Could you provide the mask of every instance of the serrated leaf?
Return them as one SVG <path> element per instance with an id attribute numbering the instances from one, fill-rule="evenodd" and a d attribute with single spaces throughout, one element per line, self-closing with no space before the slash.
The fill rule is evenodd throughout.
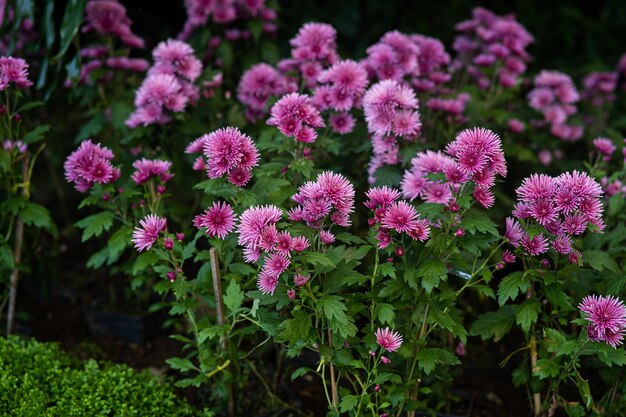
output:
<path id="1" fill-rule="evenodd" d="M 374 312 L 374 314 L 377 318 L 382 324 L 387 324 L 392 325 L 395 317 L 395 312 L 394 308 L 391 304 L 383 303 L 377 303 Z"/>
<path id="2" fill-rule="evenodd" d="M 244 263 L 233 263 L 228 265 L 228 270 L 233 273 L 235 274 L 243 277 L 252 275 L 256 273 L 256 270 L 249 265 Z"/>
<path id="3" fill-rule="evenodd" d="M 445 281 L 447 277 L 447 269 L 443 261 L 439 259 L 428 259 L 417 269 L 417 276 L 422 278 L 422 286 L 429 295 L 432 292 L 433 288 L 437 287 L 441 281 Z"/>
<path id="4" fill-rule="evenodd" d="M 442 364 L 447 365 L 455 365 L 460 364 L 459 359 L 454 355 L 446 350 L 438 348 L 431 348 L 423 347 L 416 353 L 416 358 L 418 362 L 418 367 L 424 371 L 426 375 L 430 374 L 435 369 L 436 365 Z"/>
<path id="5" fill-rule="evenodd" d="M 607 253 L 603 251 L 597 250 L 591 250 L 583 252 L 583 258 L 584 262 L 589 264 L 592 268 L 598 271 L 602 271 L 606 269 L 619 274 L 622 272 L 614 259 Z"/>
<path id="6" fill-rule="evenodd" d="M 307 262 L 314 265 L 319 265 L 323 266 L 334 267 L 335 263 L 326 255 L 322 253 L 318 252 L 310 252 L 303 256 L 303 261 Z"/>
<path id="7" fill-rule="evenodd" d="M 26 202 L 20 211 L 19 217 L 20 216 L 26 225 L 30 225 L 39 228 L 43 228 L 56 235 L 56 227 L 53 222 L 48 209 L 41 205 L 29 202 Z"/>
<path id="8" fill-rule="evenodd" d="M 5 242 L 1 242 L 0 251 L 0 259 L 2 267 L 9 269 L 11 269 L 15 267 L 13 252 L 9 245 Z"/>
<path id="9" fill-rule="evenodd" d="M 31 144 L 39 141 L 43 139 L 44 135 L 50 130 L 50 125 L 40 125 L 35 128 L 24 135 L 23 141 L 27 144 Z"/>
<path id="10" fill-rule="evenodd" d="M 566 311 L 574 310 L 574 308 L 570 302 L 570 297 L 562 290 L 556 285 L 546 285 L 543 290 L 544 294 L 549 302 L 554 305 Z"/>
<path id="11" fill-rule="evenodd" d="M 180 358 L 174 357 L 176 358 L 170 358 L 165 361 L 172 368 L 178 370 L 182 372 L 186 372 L 193 369 L 198 370 L 189 359 L 184 358 Z"/>
<path id="12" fill-rule="evenodd" d="M 359 398 L 359 397 L 355 395 L 346 395 L 341 397 L 341 400 L 339 405 L 340 411 L 341 413 L 345 413 L 349 411 L 355 410 L 358 404 Z"/>
<path id="13" fill-rule="evenodd" d="M 311 315 L 301 310 L 297 310 L 293 312 L 293 318 L 291 319 L 285 320 L 279 325 L 282 330 L 278 336 L 279 340 L 285 341 L 295 345 L 298 341 L 307 339 L 311 328 Z"/>
<path id="14" fill-rule="evenodd" d="M 491 220 L 490 220 L 488 216 L 481 212 L 477 211 L 468 211 L 463 217 L 462 221 L 462 225 L 465 231 L 469 233 L 474 234 L 478 232 L 490 234 L 495 236 L 499 236 L 496 224 Z"/>
<path id="15" fill-rule="evenodd" d="M 89 268 L 96 269 L 100 268 L 106 262 L 109 257 L 109 252 L 108 247 L 105 247 L 93 254 L 92 254 L 87 262 L 86 266 Z"/>
<path id="16" fill-rule="evenodd" d="M 93 236 L 100 236 L 104 232 L 110 229 L 113 223 L 114 216 L 112 212 L 104 211 L 85 218 L 76 223 L 75 226 L 83 229 L 82 242 L 87 240 Z"/>
<path id="17" fill-rule="evenodd" d="M 471 325 L 469 334 L 473 336 L 481 336 L 482 341 L 493 338 L 496 343 L 505 336 L 511 328 L 515 321 L 515 315 L 513 310 L 510 306 L 506 306 L 495 312 L 488 312 L 483 314 Z"/>
<path id="18" fill-rule="evenodd" d="M 126 227 L 122 227 L 112 234 L 107 244 L 108 249 L 109 253 L 109 264 L 110 264 L 116 261 L 124 250 L 130 243 L 131 230 Z"/>
<path id="19" fill-rule="evenodd" d="M 310 372 L 313 372 L 313 370 L 307 367 L 300 367 L 293 372 L 291 376 L 291 381 L 293 381 L 298 378 L 305 375 Z"/>
<path id="20" fill-rule="evenodd" d="M 224 305 L 229 308 L 229 309 L 233 314 L 238 311 L 242 304 L 244 299 L 244 294 L 240 287 L 238 283 L 234 279 L 230 281 L 223 298 Z"/>
<path id="21" fill-rule="evenodd" d="M 317 300 L 317 306 L 328 320 L 332 331 L 339 334 L 344 338 L 356 335 L 357 329 L 352 320 L 346 313 L 347 312 L 347 308 L 341 297 L 336 295 L 329 295 Z"/>
<path id="22" fill-rule="evenodd" d="M 551 360 L 547 359 L 540 359 L 532 370 L 533 374 L 541 379 L 552 378 L 558 376 L 562 367 L 557 363 Z"/>
<path id="23" fill-rule="evenodd" d="M 135 261 L 132 268 L 132 275 L 136 275 L 142 272 L 147 268 L 156 264 L 159 260 L 158 256 L 152 251 L 148 251 L 140 254 Z"/>
<path id="24" fill-rule="evenodd" d="M 379 273 L 383 276 L 394 278 L 396 277 L 395 268 L 392 263 L 387 262 L 383 263 L 379 266 Z"/>
<path id="25" fill-rule="evenodd" d="M 498 286 L 498 302 L 500 306 L 503 306 L 509 299 L 513 300 L 519 295 L 520 291 L 525 292 L 529 287 L 529 283 L 525 278 L 523 272 L 519 271 L 511 274 L 506 277 L 502 280 Z"/>
<path id="26" fill-rule="evenodd" d="M 525 301 L 517 307 L 517 313 L 516 322 L 526 332 L 530 330 L 531 325 L 537 321 L 540 310 L 540 302 L 534 299 Z"/>

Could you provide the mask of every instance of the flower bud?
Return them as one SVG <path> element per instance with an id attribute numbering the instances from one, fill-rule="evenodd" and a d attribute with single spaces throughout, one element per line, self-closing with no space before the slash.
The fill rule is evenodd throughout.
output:
<path id="1" fill-rule="evenodd" d="M 184 233 L 176 233 L 176 239 L 180 242 L 182 242 L 185 236 Z"/>
<path id="2" fill-rule="evenodd" d="M 400 246 L 398 246 L 395 251 L 397 256 L 402 257 L 404 254 L 404 248 L 403 248 Z"/>
<path id="3" fill-rule="evenodd" d="M 172 238 L 170 237 L 166 237 L 163 242 L 163 244 L 166 250 L 170 250 L 173 248 L 174 244 L 174 242 Z"/>
<path id="4" fill-rule="evenodd" d="M 381 356 L 381 361 L 383 364 L 387 364 L 391 363 L 391 360 L 384 356 Z"/>
<path id="5" fill-rule="evenodd" d="M 376 384 L 374 388 L 375 392 L 378 392 L 376 393 L 380 392 L 380 385 L 378 384 Z"/>
<path id="6" fill-rule="evenodd" d="M 172 282 L 174 282 L 176 278 L 176 275 L 174 271 L 168 271 L 166 275 L 168 280 Z"/>
<path id="7" fill-rule="evenodd" d="M 456 237 L 460 237 L 464 235 L 465 233 L 463 229 L 464 228 L 460 228 L 456 230 L 455 235 Z"/>
<path id="8" fill-rule="evenodd" d="M 110 195 L 108 194 L 104 194 L 102 197 L 103 201 L 108 202 L 110 199 Z"/>
<path id="9" fill-rule="evenodd" d="M 289 289 L 287 292 L 288 297 L 292 300 L 296 299 L 295 298 L 295 290 L 293 289 Z"/>

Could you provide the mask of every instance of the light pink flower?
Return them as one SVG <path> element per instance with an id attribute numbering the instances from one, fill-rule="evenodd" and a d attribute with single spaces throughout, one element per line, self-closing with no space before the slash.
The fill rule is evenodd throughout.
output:
<path id="1" fill-rule="evenodd" d="M 380 328 L 376 330 L 376 339 L 379 346 L 383 349 L 389 352 L 393 352 L 398 350 L 403 342 L 402 337 L 398 332 L 391 330 L 388 327 L 384 329 Z"/>
<path id="2" fill-rule="evenodd" d="M 149 250 L 156 241 L 161 233 L 166 227 L 166 219 L 158 217 L 156 214 L 150 214 L 140 221 L 140 227 L 135 227 L 135 228 L 132 234 L 132 241 L 134 244 L 136 249 L 140 252 L 144 250 Z"/>
<path id="3" fill-rule="evenodd" d="M 236 217 L 232 208 L 229 204 L 222 202 L 215 202 L 212 206 L 206 209 L 204 213 L 196 216 L 193 221 L 194 226 L 198 228 L 204 228 L 209 237 L 217 236 L 221 239 L 223 239 L 234 230 Z"/>

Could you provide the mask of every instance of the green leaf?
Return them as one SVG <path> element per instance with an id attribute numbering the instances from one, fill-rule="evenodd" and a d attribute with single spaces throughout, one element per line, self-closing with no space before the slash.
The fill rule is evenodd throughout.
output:
<path id="1" fill-rule="evenodd" d="M 39 141 L 43 138 L 45 133 L 47 133 L 50 129 L 50 125 L 40 125 L 35 128 L 24 135 L 23 141 L 28 144 L 31 144 Z"/>
<path id="2" fill-rule="evenodd" d="M 357 407 L 359 399 L 359 397 L 355 395 L 346 395 L 341 397 L 341 400 L 339 405 L 340 411 L 341 413 L 345 413 L 349 411 L 353 410 Z"/>
<path id="3" fill-rule="evenodd" d="M 291 376 L 291 381 L 293 381 L 298 378 L 305 375 L 310 372 L 313 372 L 313 370 L 307 367 L 300 367 L 293 372 Z"/>
<path id="4" fill-rule="evenodd" d="M 130 243 L 131 234 L 131 230 L 127 227 L 123 226 L 111 235 L 107 245 L 109 254 L 109 265 L 116 261 L 124 250 Z"/>
<path id="5" fill-rule="evenodd" d="M 106 262 L 109 257 L 109 251 L 108 247 L 104 247 L 92 255 L 87 262 L 86 266 L 89 268 L 96 269 L 100 268 Z"/>
<path id="6" fill-rule="evenodd" d="M 447 269 L 443 261 L 439 259 L 428 259 L 417 269 L 417 276 L 422 278 L 422 286 L 429 295 L 434 288 L 438 286 L 440 281 L 445 281 L 447 277 Z"/>
<path id="7" fill-rule="evenodd" d="M 416 353 L 416 358 L 418 362 L 418 367 L 425 372 L 426 375 L 430 374 L 438 364 L 449 365 L 455 365 L 460 364 L 459 359 L 454 355 L 446 350 L 438 348 L 431 348 L 423 347 Z"/>
<path id="8" fill-rule="evenodd" d="M 392 263 L 386 262 L 382 263 L 379 267 L 379 271 L 381 275 L 381 276 L 385 276 L 389 277 L 394 278 L 396 277 L 395 268 Z"/>
<path id="9" fill-rule="evenodd" d="M 596 343 L 595 346 L 598 359 L 604 364 L 611 368 L 614 365 L 621 366 L 626 365 L 626 350 L 622 349 L 616 349 L 605 343 Z"/>
<path id="10" fill-rule="evenodd" d="M 41 205 L 29 202 L 26 202 L 20 212 L 20 216 L 26 225 L 31 225 L 37 228 L 43 228 L 56 235 L 57 230 L 53 222 L 48 209 Z"/>
<path id="11" fill-rule="evenodd" d="M 395 317 L 395 313 L 394 308 L 391 304 L 383 303 L 377 303 L 375 309 L 375 315 L 382 324 L 387 324 L 392 325 Z"/>
<path id="12" fill-rule="evenodd" d="M 332 331 L 339 334 L 344 338 L 356 335 L 357 329 L 352 320 L 346 313 L 347 309 L 342 297 L 335 295 L 329 295 L 317 300 L 317 306 L 328 320 Z"/>
<path id="13" fill-rule="evenodd" d="M 52 59 L 55 61 L 59 59 L 64 55 L 72 41 L 78 32 L 79 27 L 82 21 L 83 14 L 86 0 L 68 0 L 64 15 L 60 29 L 60 49 L 56 56 Z"/>
<path id="14" fill-rule="evenodd" d="M 293 312 L 293 318 L 291 319 L 285 320 L 280 324 L 281 332 L 278 336 L 279 340 L 289 342 L 290 344 L 294 344 L 301 340 L 305 340 L 308 338 L 311 327 L 311 315 L 301 310 L 297 310 Z"/>
<path id="15" fill-rule="evenodd" d="M 601 271 L 607 269 L 611 271 L 616 273 L 621 274 L 622 272 L 616 262 L 610 255 L 603 251 L 597 250 L 591 250 L 583 252 L 583 258 L 584 262 L 588 263 L 594 270 Z"/>
<path id="16" fill-rule="evenodd" d="M 540 309 L 540 305 L 539 300 L 534 299 L 524 301 L 521 305 L 517 306 L 517 314 L 516 323 L 520 325 L 522 329 L 526 332 L 530 330 L 531 325 L 537 321 Z"/>
<path id="17" fill-rule="evenodd" d="M 519 271 L 511 274 L 504 278 L 500 283 L 498 287 L 498 302 L 500 306 L 503 306 L 508 299 L 514 300 L 518 295 L 520 291 L 525 291 L 529 288 L 529 284 L 525 278 L 523 272 Z"/>
<path id="18" fill-rule="evenodd" d="M 541 379 L 552 378 L 558 376 L 562 367 L 557 363 L 551 360 L 547 359 L 540 359 L 532 370 L 533 374 Z"/>
<path id="19" fill-rule="evenodd" d="M 15 267 L 13 252 L 9 245 L 3 241 L 0 247 L 0 259 L 2 266 L 8 268 L 6 269 L 11 269 Z"/>
<path id="20" fill-rule="evenodd" d="M 495 236 L 499 236 L 496 224 L 490 220 L 488 216 L 482 212 L 481 211 L 468 211 L 463 217 L 462 222 L 463 229 L 468 233 L 474 234 L 478 232 L 490 234 Z"/>
<path id="21" fill-rule="evenodd" d="M 132 275 L 136 275 L 142 272 L 147 268 L 156 264 L 159 260 L 158 256 L 152 251 L 148 251 L 140 254 L 135 261 L 132 268 Z"/>
<path id="22" fill-rule="evenodd" d="M 189 359 L 184 358 L 180 358 L 174 357 L 176 358 L 170 358 L 165 361 L 172 368 L 178 370 L 182 372 L 186 372 L 193 369 L 198 370 Z"/>
<path id="23" fill-rule="evenodd" d="M 556 285 L 546 285 L 543 290 L 544 294 L 550 303 L 555 306 L 559 307 L 565 311 L 570 311 L 575 309 L 570 302 L 570 297 L 562 290 Z"/>
<path id="24" fill-rule="evenodd" d="M 505 336 L 511 328 L 515 320 L 515 316 L 513 308 L 510 306 L 506 306 L 495 312 L 488 312 L 480 316 L 471 326 L 469 334 L 473 336 L 481 336 L 482 340 L 491 339 L 492 337 L 496 343 Z"/>
<path id="25" fill-rule="evenodd" d="M 82 241 L 84 242 L 93 236 L 99 236 L 105 231 L 109 230 L 113 223 L 114 216 L 112 212 L 105 211 L 87 217 L 81 220 L 74 225 L 77 227 L 83 229 Z"/>
<path id="26" fill-rule="evenodd" d="M 239 285 L 233 278 L 229 284 L 226 290 L 225 294 L 223 298 L 224 304 L 233 314 L 240 309 L 244 299 L 244 294 Z"/>
<path id="27" fill-rule="evenodd" d="M 201 330 L 198 334 L 198 343 L 200 344 L 204 343 L 207 339 L 212 339 L 219 335 L 220 331 L 222 330 L 220 326 L 211 326 Z"/>
<path id="28" fill-rule="evenodd" d="M 234 263 L 228 265 L 228 270 L 233 273 L 239 276 L 243 277 L 252 275 L 256 273 L 256 270 L 249 265 L 244 263 Z"/>
<path id="29" fill-rule="evenodd" d="M 334 262 L 325 254 L 317 252 L 310 252 L 302 257 L 303 261 L 307 262 L 314 265 L 318 265 L 332 267 L 336 266 Z"/>

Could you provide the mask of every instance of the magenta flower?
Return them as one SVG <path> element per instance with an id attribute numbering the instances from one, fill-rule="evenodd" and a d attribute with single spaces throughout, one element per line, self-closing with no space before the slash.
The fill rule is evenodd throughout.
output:
<path id="1" fill-rule="evenodd" d="M 303 287 L 310 279 L 310 275 L 308 275 L 296 274 L 294 277 L 294 284 L 298 286 L 299 287 Z"/>
<path id="2" fill-rule="evenodd" d="M 258 274 L 257 285 L 258 287 L 263 294 L 268 294 L 273 295 L 274 292 L 277 286 L 279 277 L 271 274 L 266 270 L 264 269 Z"/>
<path id="3" fill-rule="evenodd" d="M 141 227 L 135 227 L 131 239 L 134 244 L 136 249 L 140 252 L 144 250 L 149 250 L 156 241 L 161 233 L 166 227 L 166 219 L 158 217 L 156 214 L 150 214 L 140 221 Z"/>
<path id="4" fill-rule="evenodd" d="M 614 348 L 622 344 L 624 335 L 626 331 L 626 308 L 621 300 L 616 297 L 610 296 L 605 297 L 592 295 L 585 297 L 579 305 L 579 309 L 586 314 L 585 319 L 590 322 L 587 328 L 587 333 L 591 341 L 604 341 Z"/>
<path id="5" fill-rule="evenodd" d="M 584 99 L 592 103 L 596 108 L 612 102 L 616 99 L 614 93 L 617 88 L 617 83 L 619 79 L 618 73 L 614 72 L 592 72 L 583 79 L 584 90 L 582 95 Z"/>
<path id="6" fill-rule="evenodd" d="M 278 277 L 287 270 L 291 262 L 288 257 L 282 254 L 278 253 L 271 253 L 265 260 L 262 270 L 269 275 L 273 277 Z"/>
<path id="7" fill-rule="evenodd" d="M 342 112 L 331 115 L 329 121 L 332 128 L 334 132 L 342 135 L 347 134 L 353 131 L 356 122 L 353 116 L 346 112 Z"/>
<path id="8" fill-rule="evenodd" d="M 280 220 L 283 214 L 282 210 L 275 206 L 269 205 L 267 206 L 260 206 L 252 207 L 244 211 L 240 217 L 240 221 L 237 232 L 239 236 L 239 244 L 247 248 L 254 249 L 258 249 L 264 229 L 274 227 Z"/>
<path id="9" fill-rule="evenodd" d="M 457 160 L 461 168 L 472 174 L 485 170 L 492 171 L 504 177 L 506 176 L 507 171 L 501 142 L 499 137 L 493 132 L 487 129 L 482 128 L 466 129 L 459 133 L 453 142 L 446 147 L 446 152 Z"/>
<path id="10" fill-rule="evenodd" d="M 296 85 L 286 77 L 268 64 L 262 63 L 255 65 L 249 69 L 242 75 L 237 88 L 237 96 L 240 102 L 249 107 L 247 114 L 251 120 L 257 119 L 267 111 L 266 104 L 271 97 L 278 97 L 293 92 L 297 89 Z"/>
<path id="11" fill-rule="evenodd" d="M 112 166 L 111 161 L 114 156 L 113 152 L 107 148 L 100 145 L 92 143 L 89 138 L 80 144 L 79 148 L 70 154 L 64 164 L 65 176 L 68 182 L 74 183 L 76 190 L 83 192 L 88 191 L 96 183 L 103 184 L 108 184 L 117 180 L 120 175 L 120 170 Z"/>
<path id="12" fill-rule="evenodd" d="M 404 201 L 398 201 L 388 206 L 382 218 L 381 225 L 388 229 L 393 229 L 399 233 L 408 232 L 413 229 L 415 222 L 419 216 L 415 208 L 411 205 Z"/>
<path id="13" fill-rule="evenodd" d="M 187 80 L 191 82 L 195 81 L 200 76 L 202 69 L 202 63 L 195 57 L 193 48 L 186 43 L 178 40 L 169 39 L 159 43 L 152 52 L 155 63 L 149 72 L 152 74 L 170 74 Z"/>
<path id="14" fill-rule="evenodd" d="M 307 143 L 315 142 L 318 133 L 313 129 L 326 126 L 325 125 L 318 109 L 312 104 L 311 100 L 308 96 L 295 93 L 284 95 L 270 110 L 271 117 L 267 120 L 267 124 L 271 126 L 276 126 L 286 137 L 292 137 L 297 141 Z"/>
<path id="15" fill-rule="evenodd" d="M 158 178 L 163 183 L 167 182 L 175 175 L 169 172 L 172 163 L 164 160 L 150 160 L 143 158 L 140 160 L 136 160 L 132 165 L 135 170 L 131 176 L 131 178 L 135 183 L 139 185 L 143 184 L 152 178 Z"/>
<path id="16" fill-rule="evenodd" d="M 292 242 L 291 249 L 297 252 L 301 252 L 305 250 L 310 246 L 310 242 L 309 241 L 306 237 L 302 236 L 297 236 L 292 239 Z"/>
<path id="17" fill-rule="evenodd" d="M 132 32 L 130 28 L 132 21 L 127 17 L 125 7 L 116 0 L 90 0 L 85 9 L 85 15 L 87 24 L 85 28 L 87 30 L 93 29 L 97 32 L 104 35 L 110 34 L 120 38 L 123 43 L 130 47 L 141 48 L 144 46 L 144 41 Z"/>
<path id="18" fill-rule="evenodd" d="M 335 240 L 335 235 L 332 233 L 328 231 L 322 230 L 319 235 L 320 242 L 325 245 L 328 245 L 332 244 Z"/>
<path id="19" fill-rule="evenodd" d="M 305 23 L 299 30 L 297 34 L 290 42 L 292 49 L 292 57 L 297 60 L 302 61 L 319 61 L 325 63 L 335 63 L 338 59 L 338 55 L 336 51 L 336 31 L 331 25 L 322 23 Z"/>
<path id="20" fill-rule="evenodd" d="M 400 198 L 400 192 L 395 189 L 385 186 L 381 187 L 371 188 L 365 193 L 368 199 L 364 204 L 364 205 L 371 210 L 375 210 L 378 208 L 386 208 Z"/>
<path id="21" fill-rule="evenodd" d="M 393 80 L 385 80 L 371 86 L 365 94 L 363 100 L 363 107 L 368 129 L 372 134 L 380 136 L 393 135 L 403 137 L 408 139 L 412 139 L 419 135 L 421 127 L 418 110 L 418 101 L 412 89 Z"/>
<path id="22" fill-rule="evenodd" d="M 0 58 L 0 91 L 4 90 L 12 83 L 19 88 L 26 88 L 32 86 L 33 83 L 28 79 L 28 73 L 29 67 L 25 60 L 20 58 L 8 57 L 4 56 Z"/>
<path id="23" fill-rule="evenodd" d="M 321 73 L 316 80 L 320 83 L 325 85 L 321 87 L 327 99 L 320 103 L 320 109 L 324 110 L 329 108 L 338 111 L 347 111 L 354 107 L 358 107 L 368 82 L 367 71 L 357 62 L 350 60 L 345 60 L 337 63 Z"/>
<path id="24" fill-rule="evenodd" d="M 393 352 L 398 350 L 403 342 L 402 337 L 398 332 L 391 330 L 388 327 L 384 329 L 378 328 L 375 334 L 378 345 L 383 349 L 389 352 Z"/>
<path id="25" fill-rule="evenodd" d="M 521 244 L 524 249 L 528 254 L 532 256 L 536 256 L 547 252 L 548 248 L 548 241 L 543 234 L 539 234 L 531 238 L 527 233 L 521 238 Z"/>
<path id="26" fill-rule="evenodd" d="M 207 171 L 210 178 L 218 178 L 228 173 L 228 178 L 231 183 L 240 186 L 245 185 L 251 177 L 251 171 L 254 166 L 258 165 L 259 158 L 259 154 L 257 149 L 250 137 L 240 132 L 237 128 L 227 127 L 215 131 L 198 139 L 203 139 L 204 154 L 207 159 Z"/>
<path id="27" fill-rule="evenodd" d="M 167 123 L 170 119 L 165 111 L 179 112 L 183 112 L 189 101 L 189 97 L 184 93 L 183 88 L 179 81 L 173 75 L 167 74 L 154 74 L 147 77 L 137 91 L 135 99 L 135 104 L 136 108 L 126 121 L 127 126 L 134 128 L 140 125 L 146 126 L 157 123 L 162 124 Z"/>
<path id="28" fill-rule="evenodd" d="M 602 156 L 605 161 L 610 161 L 612 154 L 616 151 L 617 147 L 616 146 L 611 139 L 605 138 L 597 138 L 593 140 L 593 145 L 598 153 Z"/>
<path id="29" fill-rule="evenodd" d="M 513 247 L 518 248 L 519 244 L 524 235 L 524 232 L 520 224 L 513 218 L 507 216 L 506 221 L 506 228 L 504 236 Z"/>
<path id="30" fill-rule="evenodd" d="M 215 202 L 212 206 L 207 209 L 204 213 L 195 217 L 193 221 L 194 226 L 198 228 L 205 228 L 206 232 L 209 237 L 217 236 L 221 239 L 223 239 L 234 230 L 236 217 L 232 208 L 229 204 L 222 202 Z"/>

